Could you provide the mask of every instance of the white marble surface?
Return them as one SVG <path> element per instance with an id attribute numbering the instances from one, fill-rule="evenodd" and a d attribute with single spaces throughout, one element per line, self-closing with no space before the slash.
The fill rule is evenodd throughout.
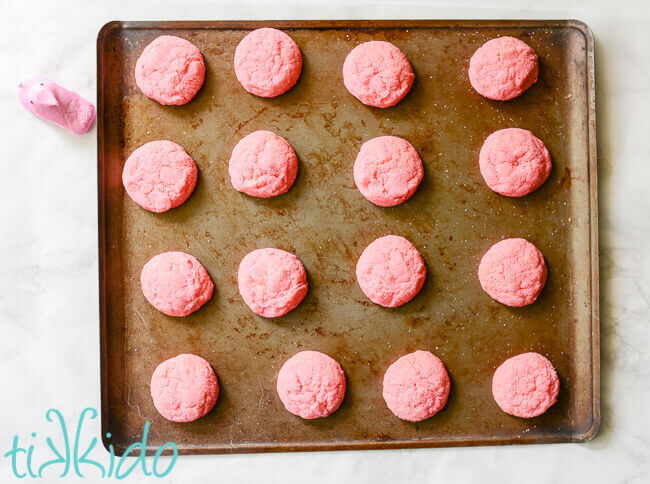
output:
<path id="1" fill-rule="evenodd" d="M 22 78 L 38 74 L 49 76 L 95 100 L 95 38 L 100 27 L 108 20 L 166 19 L 323 18 L 577 18 L 588 22 L 596 36 L 597 64 L 601 270 L 602 388 L 602 425 L 598 437 L 586 444 L 362 452 L 350 452 L 181 457 L 166 482 L 202 482 L 209 475 L 212 482 L 302 482 L 308 475 L 311 482 L 508 482 L 650 482 L 650 231 L 650 198 L 646 185 L 650 176 L 650 96 L 650 65 L 646 51 L 650 42 L 650 6 L 647 0 L 615 2 L 587 0 L 396 1 L 354 0 L 251 2 L 240 0 L 228 2 L 107 0 L 51 1 L 0 0 L 0 64 L 4 73 L 0 81 L 0 131 L 2 138 L 0 236 L 0 383 L 0 455 L 9 450 L 13 434 L 21 435 L 21 442 L 35 443 L 35 460 L 45 455 L 48 426 L 43 414 L 50 407 L 60 408 L 72 425 L 85 405 L 99 407 L 96 181 L 96 131 L 78 138 L 31 116 L 19 106 L 15 88 Z M 11 482 L 10 461 L 0 457 L 0 482 Z M 97 420 L 84 429 L 84 436 L 100 435 Z M 44 481 L 54 480 L 55 473 L 47 473 Z M 38 438 L 29 440 L 33 430 Z"/>

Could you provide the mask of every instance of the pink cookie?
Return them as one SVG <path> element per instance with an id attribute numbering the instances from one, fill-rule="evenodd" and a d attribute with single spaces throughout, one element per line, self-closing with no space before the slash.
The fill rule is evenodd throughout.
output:
<path id="1" fill-rule="evenodd" d="M 95 119 L 95 108 L 93 104 L 74 92 L 67 90 L 54 82 L 45 78 L 33 78 L 19 84 L 18 94 L 21 104 L 29 111 L 70 131 L 75 134 L 84 134 L 89 130 Z"/>
<path id="2" fill-rule="evenodd" d="M 260 28 L 251 32 L 240 42 L 235 51 L 234 66 L 237 79 L 248 92 L 263 97 L 273 97 L 281 95 L 293 87 L 299 78 L 302 67 L 302 56 L 298 45 L 285 33 L 279 30 L 271 28 Z"/>
<path id="3" fill-rule="evenodd" d="M 356 265 L 356 274 L 359 285 L 366 296 L 375 303 L 385 307 L 395 307 L 403 305 L 409 301 L 419 292 L 423 285 L 426 277 L 426 270 L 423 258 L 413 244 L 403 237 L 392 235 L 388 235 L 375 240 L 364 250 Z"/>
<path id="4" fill-rule="evenodd" d="M 492 390 L 495 401 L 504 412 L 517 417 L 526 418 L 536 417 L 546 412 L 557 400 L 559 389 L 559 380 L 556 372 L 550 361 L 538 353 L 531 352 L 518 355 L 508 359 L 498 367 L 494 374 L 492 382 Z"/>
<path id="5" fill-rule="evenodd" d="M 263 317 L 272 318 L 284 315 L 298 306 L 308 292 L 308 286 L 306 273 L 303 265 L 296 256 L 285 251 L 273 248 L 256 249 L 247 254 L 239 265 L 238 278 L 239 291 L 245 302 L 253 312 Z"/>
<path id="6" fill-rule="evenodd" d="M 298 159 L 291 145 L 283 138 L 269 131 L 256 131 L 241 139 L 235 147 L 229 162 L 229 172 L 232 184 L 236 190 L 252 196 L 264 198 L 276 196 L 288 192 L 296 177 L 298 169 Z"/>
<path id="7" fill-rule="evenodd" d="M 196 185 L 197 177 L 197 167 L 193 160 L 180 145 L 170 141 L 163 140 L 150 142 L 136 149 L 129 157 L 124 166 L 122 176 L 123 184 L 129 196 L 142 207 L 153 212 L 159 213 L 164 212 L 180 205 L 188 199 Z"/>
<path id="8" fill-rule="evenodd" d="M 277 389 L 280 399 L 288 411 L 305 419 L 312 419 L 329 416 L 338 409 L 344 397 L 346 389 L 346 382 L 345 375 L 340 365 L 333 359 L 327 355 L 316 351 L 304 351 L 296 354 L 284 363 L 278 375 L 277 384 Z"/>
<path id="9" fill-rule="evenodd" d="M 441 410 L 447 402 L 450 390 L 450 380 L 445 367 L 440 359 L 428 351 L 417 351 L 401 357 L 389 367 L 385 374 L 383 382 L 383 396 L 389 409 L 400 419 L 414 422 L 418 422 L 430 418 Z"/>
<path id="10" fill-rule="evenodd" d="M 503 304 L 513 307 L 522 307 L 533 303 L 538 297 L 545 284 L 547 276 L 547 269 L 542 252 L 533 244 L 522 238 L 504 239 L 492 246 L 484 255 L 481 260 L 478 271 L 480 284 L 486 293 L 495 300 Z"/>
<path id="11" fill-rule="evenodd" d="M 348 54 L 343 67 L 344 84 L 350 93 L 366 105 L 383 108 L 394 106 L 404 98 L 411 88 L 415 77 L 411 65 L 406 57 L 400 49 L 391 43 L 382 41 L 370 41 L 357 46 Z"/>
<path id="12" fill-rule="evenodd" d="M 164 105 L 182 105 L 188 103 L 197 93 L 203 84 L 205 73 L 205 64 L 200 51 L 195 45 L 188 41 L 179 37 L 167 35 L 163 35 L 158 37 L 146 46 L 136 63 L 135 76 L 137 85 L 146 96 Z"/>
<path id="13" fill-rule="evenodd" d="M 377 205 L 384 207 L 391 207 L 402 203 L 411 197 L 417 189 L 423 177 L 423 164 L 415 148 L 407 141 L 401 138 L 392 136 L 382 136 L 367 141 L 362 146 L 354 164 L 354 177 L 356 185 L 365 198 Z"/>
<path id="14" fill-rule="evenodd" d="M 512 99 L 520 95 L 534 84 L 538 77 L 538 58 L 533 49 L 521 40 L 511 37 L 504 36 L 490 40 L 477 49 L 471 58 L 469 68 L 469 78 L 474 89 L 483 96 L 493 100 L 503 101 Z"/>
<path id="15" fill-rule="evenodd" d="M 216 403 L 219 392 L 219 385 L 214 371 L 206 360 L 193 354 L 182 354 L 163 362 L 155 369 L 151 381 L 151 394 L 155 407 L 164 418 L 174 422 L 190 422 L 198 419 L 209 413 Z"/>
<path id="16" fill-rule="evenodd" d="M 210 299 L 213 293 L 214 286 L 206 270 L 196 258 L 183 252 L 166 252 L 158 255 L 149 260 L 144 266 L 141 273 L 141 284 L 144 295 L 148 302 L 158 310 L 170 316 L 186 316 L 196 311 Z"/>
<path id="17" fill-rule="evenodd" d="M 547 179 L 550 173 L 552 165 L 550 155 L 543 142 L 527 130 L 516 128 L 509 128 L 496 131 L 486 139 L 480 151 L 479 160 L 480 171 L 488 186 L 494 191 L 505 196 L 519 197 L 529 194 L 541 186 Z"/>

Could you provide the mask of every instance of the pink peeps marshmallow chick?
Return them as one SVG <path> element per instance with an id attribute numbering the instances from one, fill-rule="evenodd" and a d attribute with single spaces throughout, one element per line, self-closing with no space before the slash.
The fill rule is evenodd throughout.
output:
<path id="1" fill-rule="evenodd" d="M 29 111 L 68 130 L 75 134 L 84 134 L 91 128 L 96 116 L 94 104 L 74 92 L 68 90 L 48 79 L 36 77 L 19 84 L 18 93 L 21 104 Z"/>

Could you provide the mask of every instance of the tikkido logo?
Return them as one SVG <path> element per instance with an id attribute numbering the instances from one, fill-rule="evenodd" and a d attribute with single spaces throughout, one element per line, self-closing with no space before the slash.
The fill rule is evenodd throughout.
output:
<path id="1" fill-rule="evenodd" d="M 161 478 L 169 475 L 175 464 L 178 456 L 177 446 L 173 443 L 169 442 L 158 448 L 150 461 L 146 457 L 147 439 L 150 426 L 150 421 L 145 422 L 141 441 L 132 444 L 126 449 L 121 457 L 117 458 L 112 444 L 108 445 L 108 463 L 103 463 L 90 457 L 91 452 L 97 445 L 98 440 L 95 436 L 84 446 L 82 439 L 82 432 L 84 421 L 97 419 L 98 413 L 96 409 L 89 407 L 83 410 L 79 417 L 74 435 L 69 433 L 63 415 L 59 410 L 52 408 L 45 413 L 46 420 L 54 424 L 58 443 L 55 445 L 52 436 L 47 435 L 45 439 L 50 455 L 45 456 L 46 460 L 35 455 L 37 432 L 31 432 L 32 443 L 26 447 L 22 446 L 18 434 L 13 437 L 11 449 L 3 454 L 4 458 L 11 460 L 11 469 L 15 478 L 32 478 L 55 477 L 58 471 L 58 477 L 75 476 L 93 478 L 113 478 L 121 480 L 129 476 L 140 466 L 143 475 Z M 166 448 L 171 454 L 167 465 L 159 460 Z M 111 433 L 106 433 L 107 440 L 111 438 Z M 150 462 L 152 469 L 147 468 Z"/>

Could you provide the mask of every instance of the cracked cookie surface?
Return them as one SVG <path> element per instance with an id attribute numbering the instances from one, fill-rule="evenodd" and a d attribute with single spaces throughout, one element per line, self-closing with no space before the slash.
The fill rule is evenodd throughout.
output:
<path id="1" fill-rule="evenodd" d="M 401 138 L 393 136 L 384 136 L 370 139 L 362 145 L 354 164 L 354 179 L 357 187 L 365 198 L 378 206 L 389 207 L 398 205 L 409 199 L 416 191 L 423 177 L 423 165 L 420 157 L 415 148 L 407 141 Z"/>
<path id="2" fill-rule="evenodd" d="M 383 41 L 371 41 L 357 45 L 346 57 L 343 68 L 344 85 L 352 95 L 364 104 L 375 107 L 385 108 L 393 106 L 400 102 L 409 92 L 413 84 L 415 77 L 411 64 L 401 50 L 392 43 Z"/>
<path id="3" fill-rule="evenodd" d="M 498 367 L 493 376 L 492 385 L 492 390 L 495 401 L 503 411 L 511 415 L 523 418 L 530 418 L 538 416 L 546 412 L 557 400 L 560 385 L 557 373 L 550 361 L 538 353 L 530 352 L 511 357 Z"/>
<path id="4" fill-rule="evenodd" d="M 275 97 L 285 93 L 295 85 L 300 76 L 302 68 L 302 55 L 300 49 L 294 40 L 287 34 L 279 30 L 271 28 L 259 28 L 245 36 L 235 49 L 234 66 L 236 77 L 246 91 L 261 97 Z"/>
<path id="5" fill-rule="evenodd" d="M 421 254 L 409 240 L 399 236 L 389 235 L 377 239 L 367 246 L 361 255 L 356 266 L 356 274 L 359 285 L 366 296 L 375 303 L 385 307 L 396 307 L 407 303 L 419 292 L 423 285 L 426 277 L 426 268 Z"/>
<path id="6" fill-rule="evenodd" d="M 183 38 L 167 35 L 158 37 L 146 46 L 136 63 L 135 72 L 136 84 L 146 96 L 164 105 L 182 105 L 188 103 L 198 92 L 203 84 L 205 73 L 205 66 L 202 54 L 196 46 Z"/>
<path id="7" fill-rule="evenodd" d="M 524 196 L 534 191 L 547 181 L 552 168 L 552 164 L 549 152 L 542 141 L 531 132 L 527 130 L 516 128 L 508 128 L 493 132 L 484 142 L 479 153 L 479 166 L 481 174 L 489 188 L 503 196 L 518 197 Z"/>
<path id="8" fill-rule="evenodd" d="M 202 417 L 211 411 L 216 403 L 219 393 L 219 385 L 214 371 L 206 360 L 196 355 L 190 354 L 182 354 L 163 362 L 156 368 L 152 376 L 150 388 L 154 406 L 163 417 L 173 422 L 190 422 Z"/>
<path id="9" fill-rule="evenodd" d="M 384 375 L 383 384 L 383 396 L 389 409 L 400 419 L 414 422 L 418 422 L 431 417 L 440 411 L 446 404 L 450 391 L 450 380 L 445 366 L 438 357 L 427 351 L 419 350 L 401 357 L 390 366 Z"/>
<path id="10" fill-rule="evenodd" d="M 290 189 L 296 178 L 298 170 L 298 160 L 295 152 L 287 140 L 272 132 L 262 130 L 251 133 L 240 140 L 233 150 L 229 163 L 229 173 L 231 182 L 234 188 L 239 191 L 255 197 L 266 198 L 277 196 L 285 193 Z"/>
<path id="11" fill-rule="evenodd" d="M 330 415 L 338 409 L 344 397 L 346 389 L 346 381 L 344 372 L 339 363 L 324 353 L 313 351 L 303 351 L 296 354 L 284 363 L 278 375 L 277 382 L 277 392 L 286 409 L 293 414 L 306 419 L 322 418 Z"/>
<path id="12" fill-rule="evenodd" d="M 193 160 L 179 144 L 165 140 L 149 142 L 138 148 L 131 154 L 125 163 L 122 174 L 122 182 L 130 198 L 143 208 L 150 211 L 158 213 L 164 212 L 180 205 L 186 201 L 194 190 L 197 179 L 197 167 Z"/>
<path id="13" fill-rule="evenodd" d="M 200 308 L 211 298 L 214 290 L 213 282 L 204 267 L 197 259 L 190 255 L 182 252 L 166 252 L 157 255 L 150 259 L 143 267 L 140 278 L 142 290 L 145 297 L 152 306 L 163 313 L 170 316 L 181 317 L 187 316 Z"/>
<path id="14" fill-rule="evenodd" d="M 247 254 L 241 262 L 238 271 L 238 281 L 239 291 L 244 301 L 254 313 L 264 317 L 271 318 L 278 317 L 286 314 L 297 307 L 307 294 L 308 290 L 307 276 L 303 264 L 294 254 L 275 248 L 256 249 Z"/>
<path id="15" fill-rule="evenodd" d="M 523 238 L 513 238 L 503 240 L 495 244 L 485 253 L 480 262 L 478 272 L 480 283 L 485 292 L 496 301 L 511 307 L 522 307 L 533 303 L 539 296 L 546 282 L 547 276 L 547 269 L 542 252 L 533 244 Z"/>
<path id="16" fill-rule="evenodd" d="M 481 95 L 489 99 L 503 101 L 512 99 L 519 96 L 537 82 L 539 70 L 538 58 L 533 49 L 524 42 L 513 37 L 503 36 L 488 41 L 475 51 L 470 60 L 468 73 L 472 87 Z"/>

